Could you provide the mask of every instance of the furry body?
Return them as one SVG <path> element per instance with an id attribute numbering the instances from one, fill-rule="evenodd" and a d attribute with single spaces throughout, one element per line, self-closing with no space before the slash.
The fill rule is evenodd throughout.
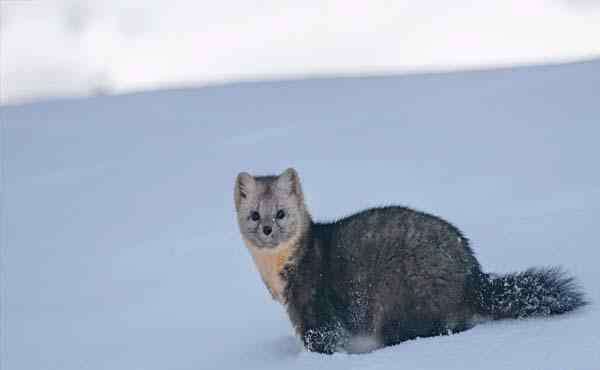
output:
<path id="1" fill-rule="evenodd" d="M 331 223 L 314 223 L 306 209 L 297 173 L 290 168 L 280 176 L 256 177 L 241 173 L 236 181 L 235 200 L 242 234 L 267 287 L 275 299 L 285 305 L 292 324 L 308 350 L 325 353 L 338 351 L 363 352 L 415 338 L 447 334 L 468 329 L 478 317 L 503 318 L 554 314 L 569 311 L 586 303 L 571 279 L 557 269 L 532 269 L 520 274 L 492 277 L 483 273 L 466 239 L 457 228 L 440 218 L 404 207 L 395 206 L 369 209 Z"/>

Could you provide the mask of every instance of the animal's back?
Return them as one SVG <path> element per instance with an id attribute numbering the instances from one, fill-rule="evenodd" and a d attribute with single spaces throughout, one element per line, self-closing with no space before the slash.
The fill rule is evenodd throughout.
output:
<path id="1" fill-rule="evenodd" d="M 366 210 L 331 224 L 320 224 L 320 229 L 329 229 L 329 240 L 327 253 L 329 279 L 325 280 L 330 286 L 330 293 L 345 327 L 349 329 L 352 335 L 373 336 L 387 345 L 419 336 L 427 336 L 465 329 L 474 312 L 467 291 L 472 279 L 479 276 L 479 266 L 468 245 L 468 240 L 453 226 L 440 218 L 407 208 L 394 206 Z"/>

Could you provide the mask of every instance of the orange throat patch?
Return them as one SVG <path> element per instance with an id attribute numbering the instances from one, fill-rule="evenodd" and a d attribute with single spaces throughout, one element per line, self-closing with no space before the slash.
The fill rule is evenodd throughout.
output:
<path id="1" fill-rule="evenodd" d="M 292 256 L 298 247 L 297 242 L 297 238 L 292 238 L 287 242 L 283 243 L 272 249 L 267 250 L 258 248 L 250 241 L 244 238 L 244 241 L 251 254 L 262 279 L 274 300 L 276 300 L 282 304 L 286 303 L 284 295 L 284 291 L 286 286 L 286 282 L 282 277 L 281 273 L 286 265 L 291 262 Z"/>

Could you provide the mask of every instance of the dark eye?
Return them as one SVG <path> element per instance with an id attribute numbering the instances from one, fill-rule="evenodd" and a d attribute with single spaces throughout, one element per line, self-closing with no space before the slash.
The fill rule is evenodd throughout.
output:
<path id="1" fill-rule="evenodd" d="M 252 211 L 250 216 L 253 221 L 258 221 L 260 218 L 260 214 L 258 212 L 254 211 Z"/>
<path id="2" fill-rule="evenodd" d="M 276 218 L 279 219 L 283 219 L 285 216 L 285 212 L 282 210 L 278 210 L 278 212 L 276 214 Z"/>

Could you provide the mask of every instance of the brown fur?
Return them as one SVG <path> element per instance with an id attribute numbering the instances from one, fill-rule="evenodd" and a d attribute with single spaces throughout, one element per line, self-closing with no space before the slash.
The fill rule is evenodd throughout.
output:
<path id="1" fill-rule="evenodd" d="M 282 273 L 286 265 L 290 264 L 298 247 L 298 238 L 296 237 L 279 245 L 273 249 L 269 249 L 259 248 L 248 239 L 244 238 L 244 242 L 251 254 L 262 279 L 274 300 L 284 304 L 286 303 L 284 293 L 287 282 L 283 277 Z"/>

